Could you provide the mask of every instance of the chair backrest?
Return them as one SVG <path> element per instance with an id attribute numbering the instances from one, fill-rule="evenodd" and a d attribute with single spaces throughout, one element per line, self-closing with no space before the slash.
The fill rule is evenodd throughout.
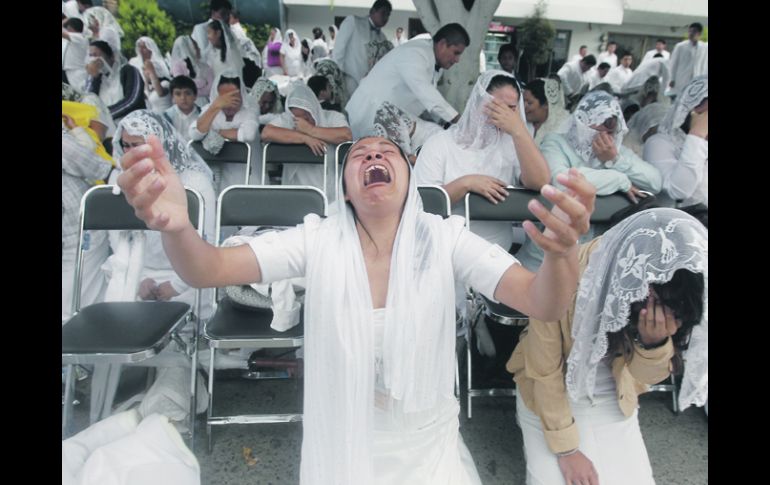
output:
<path id="1" fill-rule="evenodd" d="M 133 207 L 129 205 L 123 193 L 113 194 L 114 185 L 100 185 L 91 188 L 82 196 L 80 208 L 80 222 L 78 248 L 75 270 L 73 298 L 73 314 L 80 310 L 80 298 L 82 279 L 82 268 L 84 239 L 85 231 L 94 230 L 150 230 L 143 221 L 136 217 Z M 186 187 L 188 214 L 191 222 L 198 232 L 202 234 L 204 223 L 204 211 L 202 195 L 194 190 Z"/>
<path id="2" fill-rule="evenodd" d="M 444 218 L 448 218 L 451 214 L 451 205 L 449 195 L 441 186 L 435 185 L 419 185 L 418 190 L 423 203 L 423 208 L 425 212 L 442 216 Z"/>
<path id="3" fill-rule="evenodd" d="M 302 223 L 304 216 L 310 213 L 325 217 L 327 210 L 327 199 L 323 192 L 315 187 L 305 186 L 245 186 L 235 185 L 227 188 L 220 194 L 217 209 L 216 234 L 216 241 L 219 241 L 221 227 L 231 226 L 292 226 Z"/>
<path id="4" fill-rule="evenodd" d="M 214 155 L 203 148 L 202 141 L 195 141 L 191 140 L 187 146 L 198 153 L 207 164 L 218 163 L 233 163 L 246 164 L 246 175 L 244 183 L 248 184 L 249 176 L 251 172 L 251 146 L 248 142 L 226 141 L 218 154 Z"/>
<path id="5" fill-rule="evenodd" d="M 334 172 L 335 176 L 334 183 L 334 187 L 336 198 L 339 198 L 339 168 L 345 159 L 350 149 L 354 143 L 353 141 L 347 141 L 337 145 L 335 153 L 335 168 Z"/>
<path id="6" fill-rule="evenodd" d="M 261 185 L 266 185 L 266 167 L 268 163 L 289 163 L 318 164 L 323 165 L 323 187 L 326 187 L 326 156 L 316 156 L 306 144 L 289 144 L 275 143 L 271 142 L 264 145 L 263 150 Z"/>
<path id="7" fill-rule="evenodd" d="M 508 186 L 509 197 L 495 205 L 484 197 L 475 193 L 468 193 L 465 200 L 466 214 L 466 224 L 471 220 L 488 221 L 505 221 L 520 222 L 528 219 L 536 222 L 536 217 L 529 210 L 527 206 L 529 200 L 536 198 L 545 206 L 549 208 L 553 205 L 538 192 L 530 189 L 516 188 Z M 618 192 L 609 195 L 596 197 L 595 207 L 590 219 L 591 224 L 607 224 L 616 212 L 633 204 L 623 193 Z"/>

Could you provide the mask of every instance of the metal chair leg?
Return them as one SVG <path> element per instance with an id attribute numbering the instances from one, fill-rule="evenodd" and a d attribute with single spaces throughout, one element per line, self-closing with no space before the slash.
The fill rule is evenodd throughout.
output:
<path id="1" fill-rule="evenodd" d="M 73 411 L 73 398 L 75 382 L 74 375 L 74 365 L 67 365 L 65 373 L 65 387 L 64 400 L 62 414 L 62 440 L 68 437 L 71 430 L 71 422 Z"/>
<path id="2" fill-rule="evenodd" d="M 676 376 L 672 373 L 670 378 L 672 386 L 672 397 L 673 411 L 675 414 L 679 414 L 678 396 L 678 392 L 676 384 Z"/>
<path id="3" fill-rule="evenodd" d="M 213 450 L 213 440 L 212 436 L 213 430 L 211 424 L 210 425 L 213 409 L 213 389 L 214 369 L 216 348 L 210 347 L 211 354 L 210 359 L 208 382 L 209 404 L 207 411 L 207 420 L 206 425 L 208 438 L 207 451 L 210 455 Z"/>

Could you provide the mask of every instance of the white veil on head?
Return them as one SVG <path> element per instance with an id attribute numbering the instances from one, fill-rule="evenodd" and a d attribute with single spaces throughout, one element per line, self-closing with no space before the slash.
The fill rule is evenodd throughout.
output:
<path id="1" fill-rule="evenodd" d="M 571 117 L 567 119 L 562 130 L 569 143 L 581 158 L 585 162 L 591 166 L 595 166 L 600 163 L 593 152 L 593 141 L 598 131 L 592 128 L 593 125 L 600 125 L 610 118 L 614 116 L 617 121 L 615 132 L 613 136 L 615 146 L 619 150 L 624 136 L 628 130 L 620 105 L 616 98 L 603 90 L 588 92 L 580 101 Z"/>
<path id="2" fill-rule="evenodd" d="M 323 126 L 324 120 L 322 113 L 322 108 L 317 98 L 311 89 L 300 80 L 296 80 L 289 84 L 289 92 L 286 98 L 285 114 L 289 116 L 292 122 L 293 127 L 293 115 L 289 108 L 298 108 L 308 112 L 316 123 L 316 126 Z"/>
<path id="3" fill-rule="evenodd" d="M 109 10 L 102 6 L 93 6 L 84 11 L 83 14 L 85 18 L 85 27 L 88 27 L 92 18 L 98 22 L 100 30 L 103 28 L 108 27 L 112 28 L 122 38 L 124 35 L 124 31 L 118 22 Z"/>
<path id="4" fill-rule="evenodd" d="M 659 125 L 669 110 L 670 105 L 659 102 L 654 102 L 646 106 L 632 116 L 628 123 L 629 132 L 622 143 L 633 151 L 642 158 L 644 144 L 643 137 L 649 130 Z"/>
<path id="5" fill-rule="evenodd" d="M 373 133 L 384 138 L 388 138 L 397 144 L 406 154 L 410 155 L 415 152 L 412 148 L 411 133 L 415 127 L 416 121 L 412 115 L 389 102 L 385 100 L 377 110 L 374 118 Z"/>
<path id="6" fill-rule="evenodd" d="M 281 113 L 283 110 L 280 94 L 277 85 L 269 79 L 265 77 L 259 77 L 252 87 L 250 92 L 250 96 L 253 100 L 252 104 L 258 106 L 262 95 L 266 92 L 271 92 L 275 94 L 276 99 L 271 113 Z M 260 111 L 262 115 L 267 114 Z"/>
<path id="7" fill-rule="evenodd" d="M 301 51 L 302 44 L 301 43 L 302 39 L 299 37 L 294 29 L 286 29 L 285 37 L 282 42 L 282 46 L 285 45 L 287 49 L 294 51 Z M 293 34 L 295 41 L 295 46 L 291 46 L 289 38 L 289 34 Z"/>
<path id="8" fill-rule="evenodd" d="M 647 298 L 650 283 L 662 284 L 670 281 L 676 271 L 682 268 L 703 275 L 704 285 L 702 317 L 700 323 L 693 327 L 688 350 L 684 354 L 686 366 L 678 403 L 683 410 L 691 404 L 703 405 L 708 397 L 708 229 L 687 213 L 672 208 L 657 208 L 640 212 L 625 219 L 604 234 L 598 246 L 593 252 L 581 279 L 576 300 L 572 331 L 574 343 L 568 359 L 566 382 L 570 397 L 575 401 L 583 396 L 593 397 L 597 366 L 608 350 L 608 333 L 617 332 L 629 324 L 631 304 Z"/>
<path id="9" fill-rule="evenodd" d="M 492 79 L 499 75 L 513 79 L 518 88 L 519 96 L 518 112 L 526 125 L 526 120 L 523 108 L 521 106 L 521 89 L 517 80 L 512 74 L 501 70 L 487 70 L 479 76 L 472 90 L 462 115 L 458 123 L 452 126 L 449 131 L 450 135 L 460 147 L 466 149 L 490 151 L 494 149 L 498 143 L 506 137 L 511 137 L 490 123 L 487 116 L 484 112 L 484 108 L 494 97 L 486 91 Z"/>
<path id="10" fill-rule="evenodd" d="M 702 75 L 694 78 L 681 92 L 661 123 L 658 128 L 658 133 L 666 134 L 672 137 L 675 141 L 677 146 L 680 150 L 684 142 L 686 135 L 681 128 L 688 114 L 706 98 L 708 97 L 708 75 Z"/>
<path id="11" fill-rule="evenodd" d="M 136 56 L 129 61 L 131 65 L 137 68 L 144 78 L 143 68 L 144 64 L 139 47 L 140 42 L 144 44 L 151 52 L 151 61 L 158 79 L 167 79 L 170 81 L 172 77 L 168 66 L 156 42 L 151 38 L 147 36 L 142 36 L 135 42 L 135 50 Z"/>
<path id="12" fill-rule="evenodd" d="M 123 131 L 132 136 L 142 136 L 146 140 L 149 135 L 154 135 L 158 137 L 171 164 L 177 173 L 181 174 L 188 170 L 198 171 L 206 175 L 211 179 L 212 173 L 209 167 L 195 151 L 189 149 L 181 136 L 170 122 L 162 115 L 146 109 L 140 109 L 132 112 L 121 119 L 115 132 L 113 147 L 113 159 L 120 161 L 124 153 L 120 142 Z"/>
<path id="13" fill-rule="evenodd" d="M 214 48 L 209 52 L 214 55 L 213 59 L 209 58 L 211 67 L 214 69 L 217 64 L 225 66 L 214 70 L 215 75 L 225 71 L 233 71 L 241 73 L 244 66 L 243 57 L 240 51 L 239 43 L 237 41 L 230 28 L 229 23 L 216 19 L 212 19 L 208 23 L 218 23 L 222 32 L 222 39 L 226 47 L 225 60 L 221 60 L 221 50 Z"/>
<path id="14" fill-rule="evenodd" d="M 195 66 L 201 61 L 200 57 L 196 56 L 196 50 L 194 45 L 194 41 L 190 35 L 183 35 L 177 37 L 174 42 L 171 53 L 171 59 L 174 61 L 184 61 L 188 58 Z M 200 52 L 200 46 L 198 46 L 199 50 Z"/>
<path id="15" fill-rule="evenodd" d="M 300 479 L 302 483 L 373 483 L 371 439 L 373 431 L 374 360 L 373 309 L 365 263 L 352 206 L 341 197 L 334 202 L 337 211 L 320 224 L 316 245 L 309 249 L 305 314 L 306 344 L 305 416 Z M 424 213 L 414 176 L 410 176 L 409 186 L 392 252 L 385 315 L 383 350 L 384 383 L 394 401 L 408 413 L 432 409 L 440 399 L 452 399 L 454 382 L 454 287 L 451 260 L 452 242 L 443 236 L 441 217 Z M 342 194 L 346 159 L 339 182 Z M 353 153 L 355 144 L 347 154 Z"/>

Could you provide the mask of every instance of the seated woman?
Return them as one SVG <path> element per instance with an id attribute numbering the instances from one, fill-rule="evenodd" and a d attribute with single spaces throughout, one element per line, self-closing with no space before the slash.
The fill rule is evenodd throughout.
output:
<path id="1" fill-rule="evenodd" d="M 259 109 L 259 125 L 265 125 L 283 113 L 283 108 L 277 85 L 265 77 L 261 77 L 256 81 L 249 94 L 252 99 L 254 104 L 258 105 Z"/>
<path id="2" fill-rule="evenodd" d="M 338 65 L 332 59 L 327 58 L 319 60 L 315 64 L 315 74 L 326 77 L 329 81 L 332 87 L 332 97 L 329 102 L 333 105 L 338 105 L 343 108 L 349 100 L 349 96 L 343 74 Z"/>
<path id="3" fill-rule="evenodd" d="M 525 123 L 523 110 L 520 104 L 520 88 L 514 76 L 504 71 L 488 70 L 479 77 L 468 100 L 460 121 L 448 130 L 438 132 L 425 142 L 416 161 L 415 174 L 418 184 L 434 184 L 443 186 L 450 196 L 453 214 L 465 214 L 463 200 L 468 192 L 478 193 L 493 202 L 504 199 L 507 194 L 505 187 L 509 185 L 523 186 L 537 191 L 551 179 L 548 166 L 537 148 Z M 473 232 L 508 250 L 513 243 L 513 229 L 510 223 L 481 222 L 473 225 Z"/>
<path id="4" fill-rule="evenodd" d="M 101 41 L 92 41 L 89 48 L 89 58 L 86 67 L 89 76 L 86 83 L 86 91 L 97 94 L 108 107 L 113 120 L 118 121 L 132 111 L 145 108 L 144 93 L 144 84 L 140 72 L 134 67 L 125 62 L 125 58 L 119 52 L 115 53 L 107 42 Z"/>
<path id="5" fill-rule="evenodd" d="M 286 100 L 286 109 L 285 113 L 269 122 L 262 131 L 261 138 L 265 142 L 305 144 L 318 156 L 327 155 L 327 180 L 333 180 L 335 159 L 333 149 L 327 148 L 327 144 L 335 145 L 352 139 L 352 134 L 343 114 L 333 111 L 323 110 L 311 89 L 300 82 L 295 82 L 290 86 L 291 91 Z M 330 201 L 334 199 L 334 191 L 323 187 L 323 167 L 318 165 L 298 164 L 283 164 L 282 185 L 309 185 L 319 188 L 326 194 Z"/>
<path id="6" fill-rule="evenodd" d="M 629 131 L 623 140 L 623 145 L 630 149 L 641 158 L 643 158 L 643 148 L 646 141 L 657 132 L 658 126 L 663 119 L 670 108 L 670 103 L 654 102 L 643 107 L 631 117 L 627 124 Z"/>
<path id="7" fill-rule="evenodd" d="M 174 77 L 182 75 L 186 76 L 194 80 L 197 88 L 198 96 L 196 100 L 196 104 L 202 107 L 208 104 L 209 100 L 208 94 L 210 93 L 214 75 L 212 69 L 202 60 L 199 46 L 190 35 L 178 36 L 174 43 L 171 54 L 171 72 Z"/>
<path id="8" fill-rule="evenodd" d="M 129 64 L 137 68 L 142 75 L 145 86 L 145 97 L 148 107 L 157 113 L 162 113 L 172 105 L 169 86 L 172 77 L 163 55 L 154 40 L 146 36 L 141 36 L 135 43 L 136 56 L 129 60 Z"/>
<path id="9" fill-rule="evenodd" d="M 534 130 L 534 141 L 539 146 L 546 134 L 557 131 L 570 114 L 565 108 L 564 96 L 559 78 L 534 79 L 526 85 L 523 96 L 525 113 L 527 122 L 531 124 Z"/>
<path id="10" fill-rule="evenodd" d="M 188 222 L 183 187 L 166 160 L 156 154 L 159 141 L 150 137 L 149 144 L 121 159 L 126 170 L 119 182 L 128 200 L 148 226 L 162 231 L 163 243 L 180 275 L 188 282 L 199 287 L 219 287 L 236 284 L 265 283 L 303 275 L 307 280 L 305 306 L 306 366 L 300 483 L 319 485 L 344 484 L 369 484 L 478 485 L 481 480 L 459 432 L 459 404 L 454 394 L 455 354 L 453 282 L 455 278 L 516 309 L 548 320 L 557 318 L 565 311 L 577 284 L 577 236 L 586 230 L 594 202 L 593 189 L 576 170 L 559 178 L 570 192 L 543 186 L 542 195 L 555 204 L 551 213 L 535 200 L 529 207 L 549 228 L 544 235 L 528 223 L 527 230 L 547 251 L 546 261 L 537 275 L 518 266 L 512 256 L 464 229 L 462 218 L 444 218 L 423 212 L 417 186 L 405 157 L 396 145 L 384 138 L 370 137 L 357 141 L 348 151 L 339 184 L 342 194 L 326 219 L 311 213 L 295 228 L 254 238 L 249 244 L 219 249 L 201 240 Z"/>
<path id="11" fill-rule="evenodd" d="M 688 359 L 678 401 L 682 410 L 692 404 L 702 406 L 708 396 L 708 231 L 694 218 L 676 209 L 662 208 L 642 211 L 627 218 L 598 238 L 580 248 L 579 258 L 582 275 L 579 289 L 570 309 L 557 320 L 531 319 L 506 367 L 515 377 L 518 392 L 517 417 L 523 434 L 528 483 L 559 484 L 585 483 L 609 485 L 651 485 L 655 482 L 638 421 L 638 396 L 674 372 L 681 373 L 683 358 Z"/>
<path id="12" fill-rule="evenodd" d="M 104 297 L 104 301 L 180 301 L 193 305 L 196 291 L 175 272 L 169 259 L 164 251 L 160 233 L 156 231 L 109 231 L 109 240 L 112 253 L 102 267 L 107 280 L 107 287 Z M 159 140 L 159 150 L 179 177 L 182 184 L 199 192 L 203 198 L 204 208 L 204 236 L 208 240 L 214 236 L 216 198 L 211 171 L 197 153 L 189 149 L 173 127 L 163 116 L 148 110 L 136 110 L 122 119 L 116 131 L 113 155 L 118 160 L 145 143 L 151 134 Z M 110 415 L 114 396 L 103 389 L 114 389 L 110 383 L 115 383 L 120 375 L 120 365 L 98 366 L 94 376 L 94 385 L 102 391 L 92 394 L 92 417 L 99 419 Z M 208 290 L 201 294 L 201 318 L 208 318 L 211 314 L 211 295 Z M 161 360 L 169 361 L 156 357 L 147 365 L 160 365 Z M 111 183 L 115 182 L 119 174 L 117 170 L 111 177 Z M 170 349 L 162 355 L 175 352 Z"/>
<path id="13" fill-rule="evenodd" d="M 708 76 L 698 76 L 691 81 L 680 94 L 658 127 L 657 132 L 645 142 L 643 158 L 659 169 L 663 176 L 663 191 L 673 199 L 682 201 L 680 205 L 684 209 L 701 204 L 708 207 Z"/>
<path id="14" fill-rule="evenodd" d="M 190 125 L 190 139 L 195 140 L 203 140 L 203 147 L 215 154 L 220 151 L 226 140 L 244 142 L 252 144 L 252 162 L 258 154 L 258 142 L 259 138 L 257 112 L 249 103 L 251 99 L 246 93 L 240 77 L 235 71 L 218 76 L 212 86 L 211 101 L 202 111 L 196 122 Z M 219 194 L 226 186 L 245 183 L 244 171 L 245 165 L 226 163 L 215 169 L 215 182 Z M 252 177 L 257 170 L 255 165 L 252 169 Z"/>
<path id="15" fill-rule="evenodd" d="M 577 168 L 596 187 L 597 195 L 607 195 L 617 192 L 625 192 L 634 203 L 646 195 L 641 191 L 648 191 L 656 195 L 662 189 L 662 177 L 658 169 L 640 158 L 621 143 L 628 130 L 619 104 L 615 97 L 601 89 L 587 93 L 579 102 L 574 113 L 568 119 L 564 132 L 547 134 L 539 147 L 550 168 L 552 178 L 573 168 Z M 541 253 L 528 237 L 516 255 L 523 265 L 531 270 L 537 269 L 542 260 Z M 588 241 L 597 234 L 590 232 L 582 242 Z"/>
<path id="16" fill-rule="evenodd" d="M 208 52 L 205 61 L 212 69 L 214 78 L 225 72 L 232 73 L 237 73 L 241 78 L 244 65 L 243 58 L 239 48 L 238 43 L 231 31 L 228 23 L 213 19 L 207 24 L 207 38 L 211 44 L 211 48 Z"/>

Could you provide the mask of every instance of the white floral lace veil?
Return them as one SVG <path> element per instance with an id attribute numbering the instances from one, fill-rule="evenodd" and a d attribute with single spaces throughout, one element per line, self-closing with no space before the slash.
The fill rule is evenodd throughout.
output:
<path id="1" fill-rule="evenodd" d="M 628 131 L 620 105 L 616 98 L 605 91 L 599 90 L 587 93 L 580 101 L 571 117 L 566 120 L 560 132 L 564 133 L 569 143 L 585 163 L 591 166 L 601 164 L 595 156 L 592 145 L 594 138 L 599 132 L 591 127 L 605 122 L 608 118 L 615 117 L 617 121 L 615 131 L 613 136 L 615 145 L 619 151 L 623 138 Z"/>
<path id="2" fill-rule="evenodd" d="M 702 320 L 692 328 L 689 345 L 682 355 L 686 363 L 679 398 L 679 405 L 682 410 L 693 404 L 703 406 L 708 398 L 708 230 L 690 215 L 676 209 L 658 208 L 642 211 L 627 218 L 604 234 L 598 246 L 590 256 L 590 260 L 581 278 L 576 301 L 572 332 L 574 343 L 568 361 L 566 384 L 571 399 L 576 400 L 584 396 L 593 397 L 597 366 L 607 353 L 609 333 L 616 332 L 628 325 L 632 303 L 644 300 L 648 294 L 650 284 L 661 284 L 670 281 L 676 271 L 682 269 L 702 274 L 704 283 Z"/>

